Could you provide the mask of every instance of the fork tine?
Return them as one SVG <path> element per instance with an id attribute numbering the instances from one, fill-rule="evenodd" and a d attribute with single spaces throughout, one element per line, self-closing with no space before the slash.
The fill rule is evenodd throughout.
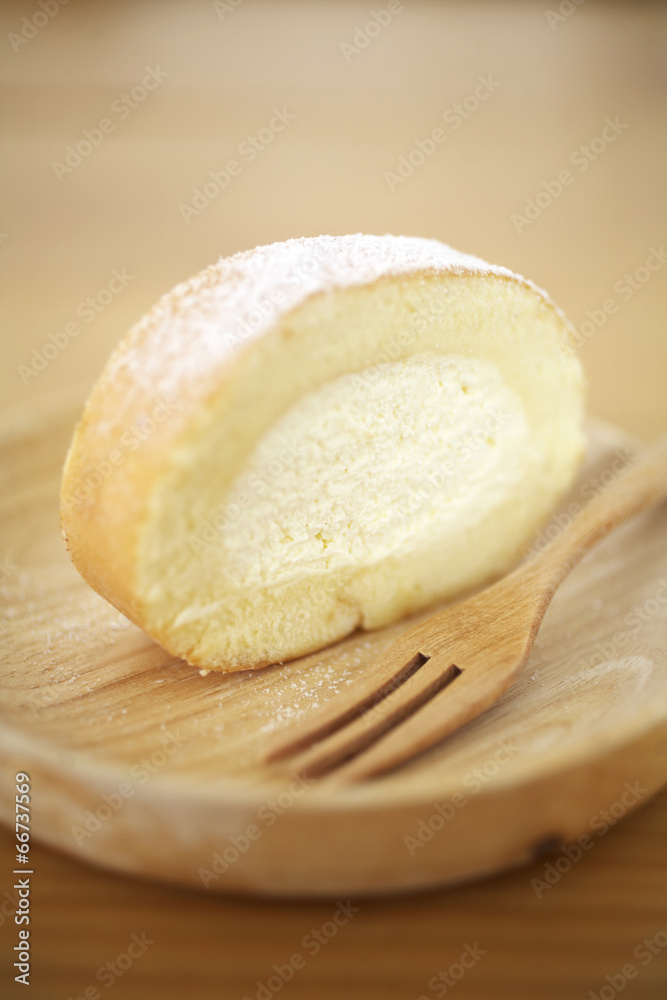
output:
<path id="1" fill-rule="evenodd" d="M 324 738 L 379 703 L 421 667 L 427 659 L 419 653 L 406 653 L 395 640 L 385 650 L 367 669 L 366 673 L 342 692 L 313 713 L 308 726 L 302 729 L 294 736 L 281 735 L 265 754 L 264 759 L 268 763 L 284 759 Z"/>
<path id="2" fill-rule="evenodd" d="M 381 701 L 356 719 L 306 750 L 290 762 L 292 772 L 305 777 L 318 777 L 328 772 L 342 761 L 358 753 L 381 737 L 384 733 L 411 715 L 463 672 L 452 663 L 447 668 L 428 659 L 421 667 Z"/>
<path id="3" fill-rule="evenodd" d="M 377 777 L 403 764 L 432 747 L 488 708 L 511 686 L 524 663 L 518 662 L 513 671 L 499 671 L 492 686 L 488 675 L 484 684 L 478 683 L 479 676 L 474 669 L 463 671 L 455 684 L 438 693 L 418 711 L 361 753 L 340 766 L 335 772 L 324 779 L 331 789 L 334 785 L 346 786 L 365 779 Z"/>

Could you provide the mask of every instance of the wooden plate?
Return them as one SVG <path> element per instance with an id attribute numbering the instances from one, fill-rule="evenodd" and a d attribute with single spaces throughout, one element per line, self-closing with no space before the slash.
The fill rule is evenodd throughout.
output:
<path id="1" fill-rule="evenodd" d="M 87 587 L 69 562 L 58 529 L 58 491 L 61 466 L 79 408 L 63 404 L 7 416 L 0 428 L 0 448 L 4 480 L 0 553 L 2 641 L 0 732 L 1 770 L 0 816 L 13 825 L 15 772 L 28 772 L 32 782 L 32 836 L 87 861 L 128 872 L 220 891 L 302 895 L 339 895 L 407 890 L 458 881 L 527 862 L 536 855 L 587 834 L 592 842 L 667 780 L 667 510 L 658 508 L 619 530 L 583 561 L 558 592 L 543 624 L 531 661 L 518 683 L 497 705 L 427 754 L 389 777 L 342 792 L 296 782 L 257 763 L 269 737 L 293 724 L 354 679 L 364 667 L 405 625 L 352 638 L 300 661 L 254 673 L 205 676 L 167 654 Z M 591 424 L 589 455 L 576 487 L 559 515 L 561 525 L 627 463 L 636 445 L 619 430 Z"/>

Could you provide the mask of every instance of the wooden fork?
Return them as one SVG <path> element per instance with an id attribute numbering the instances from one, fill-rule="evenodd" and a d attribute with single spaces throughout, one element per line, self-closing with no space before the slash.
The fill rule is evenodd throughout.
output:
<path id="1" fill-rule="evenodd" d="M 487 589 L 408 630 L 391 643 L 352 686 L 314 712 L 306 724 L 278 740 L 264 757 L 268 763 L 289 758 L 290 772 L 315 778 L 340 767 L 332 777 L 337 785 L 381 775 L 431 747 L 493 704 L 513 683 L 526 662 L 549 603 L 559 585 L 584 554 L 615 527 L 667 496 L 667 437 L 586 506 L 542 552 Z"/>

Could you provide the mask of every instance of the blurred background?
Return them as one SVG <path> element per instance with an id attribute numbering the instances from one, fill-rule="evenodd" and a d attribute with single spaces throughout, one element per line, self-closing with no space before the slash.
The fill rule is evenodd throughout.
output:
<path id="1" fill-rule="evenodd" d="M 119 338 L 162 293 L 223 255 L 296 236 L 366 232 L 432 236 L 525 274 L 547 289 L 576 326 L 590 383 L 590 409 L 649 441 L 667 428 L 667 7 L 657 3 L 544 0 L 540 2 L 437 2 L 433 0 L 216 0 L 120 2 L 4 0 L 0 8 L 3 100 L 0 266 L 3 365 L 0 386 L 4 406 L 43 407 L 55 396 L 83 397 Z M 485 941 L 489 955 L 456 988 L 457 998 L 571 999 L 601 988 L 645 934 L 665 922 L 667 798 L 664 792 L 607 838 L 549 899 L 538 901 L 526 888 L 530 871 L 423 898 L 368 903 L 357 920 L 283 992 L 288 997 L 405 1000 L 436 996 L 427 982 L 459 956 L 464 942 Z M 331 905 L 220 899 L 151 885 L 92 870 L 38 847 L 40 876 L 34 900 L 36 957 L 33 998 L 81 996 L 101 964 L 123 950 L 135 927 L 147 928 L 157 944 L 112 990 L 117 997 L 256 997 L 258 984 L 307 929 L 327 919 Z M 667 981 L 667 951 L 627 988 L 628 997 L 664 998 Z M 2 917 L 2 986 L 11 991 L 11 922 Z M 3 871 L 12 867 L 8 842 L 3 842 Z"/>
<path id="2" fill-rule="evenodd" d="M 366 2 L 235 0 L 216 2 L 87 2 L 15 3 L 2 2 L 4 107 L 1 265 L 5 401 L 11 403 L 94 379 L 121 334 L 166 290 L 223 255 L 293 236 L 363 232 L 430 236 L 519 271 L 545 287 L 580 329 L 594 411 L 650 438 L 667 424 L 666 266 L 646 273 L 645 261 L 665 238 L 667 218 L 667 9 L 662 4 L 573 2 L 532 3 Z M 35 377 L 17 368 L 40 363 L 30 352 L 77 320 L 82 332 Z M 89 319 L 77 312 L 82 302 L 106 289 L 115 268 L 133 278 Z M 104 120 L 111 126 L 96 146 L 87 137 Z M 278 132 L 270 129 L 276 108 L 290 116 Z M 232 159 L 241 167 L 223 189 L 225 165 Z M 446 134 L 432 153 L 427 140 L 438 127 Z M 566 169 L 573 178 L 558 191 L 560 173 Z"/>

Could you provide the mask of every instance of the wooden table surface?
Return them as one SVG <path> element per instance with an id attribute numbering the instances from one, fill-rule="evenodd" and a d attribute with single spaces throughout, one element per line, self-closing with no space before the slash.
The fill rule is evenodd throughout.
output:
<path id="1" fill-rule="evenodd" d="M 548 289 L 579 329 L 593 411 L 650 441 L 667 427 L 667 253 L 667 8 L 654 4 L 549 3 L 325 2 L 241 0 L 105 3 L 5 2 L 0 9 L 4 83 L 0 279 L 3 308 L 2 403 L 21 409 L 44 403 L 53 392 L 81 398 L 120 335 L 161 293 L 222 255 L 292 236 L 363 231 L 428 235 L 520 271 Z M 353 902 L 359 912 L 286 983 L 274 978 L 309 932 L 332 918 L 336 902 L 305 903 L 214 897 L 94 871 L 35 844 L 33 851 L 31 996 L 36 1000 L 111 994 L 119 998 L 286 998 L 413 1000 L 453 994 L 461 1000 L 561 1000 L 590 997 L 664 998 L 667 990 L 667 801 L 667 790 L 613 830 L 539 899 L 530 880 L 544 875 L 546 861 L 482 883 L 416 897 Z M 0 996 L 26 995 L 12 981 L 16 931 L 12 909 L 13 837 L 0 833 Z M 480 957 L 459 981 L 432 980 L 456 965 L 466 946 Z M 123 972 L 132 934 L 150 942 Z M 630 962 L 638 974 L 625 984 L 622 969 Z"/>

